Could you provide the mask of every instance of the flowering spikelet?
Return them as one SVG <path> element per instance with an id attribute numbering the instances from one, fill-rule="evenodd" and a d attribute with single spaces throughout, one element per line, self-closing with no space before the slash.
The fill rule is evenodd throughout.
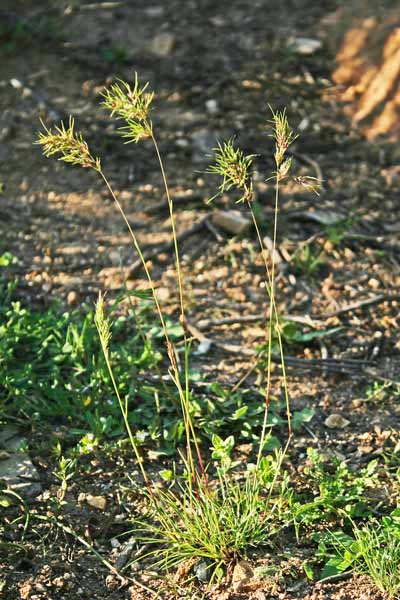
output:
<path id="1" fill-rule="evenodd" d="M 217 193 L 210 201 L 219 195 L 235 187 L 241 193 L 241 197 L 237 201 L 237 203 L 252 200 L 253 194 L 253 187 L 249 171 L 252 164 L 252 155 L 245 156 L 240 149 L 235 147 L 232 140 L 226 141 L 223 145 L 219 144 L 215 151 L 215 163 L 208 168 L 207 172 L 220 175 L 223 179 L 218 189 Z"/>
<path id="2" fill-rule="evenodd" d="M 111 328 L 110 323 L 105 314 L 105 305 L 103 296 L 99 293 L 98 299 L 96 303 L 95 310 L 95 315 L 94 319 L 96 327 L 98 331 L 99 336 L 103 352 L 105 356 L 108 356 L 109 349 L 109 345 L 111 340 Z"/>
<path id="3" fill-rule="evenodd" d="M 282 180 L 289 174 L 291 166 L 292 160 L 290 157 L 285 157 L 286 152 L 292 143 L 296 140 L 297 136 L 290 127 L 287 119 L 285 110 L 274 112 L 271 108 L 272 116 L 273 131 L 272 136 L 275 141 L 275 152 L 274 156 L 277 170 L 276 175 L 277 173 L 278 180 Z"/>
<path id="4" fill-rule="evenodd" d="M 60 126 L 56 126 L 54 131 L 48 128 L 42 123 L 45 132 L 39 132 L 39 138 L 35 143 L 43 146 L 43 154 L 48 157 L 59 154 L 58 159 L 67 163 L 93 169 L 99 171 L 101 167 L 100 159 L 92 156 L 88 146 L 81 133 L 74 132 L 74 119 L 70 116 L 68 127 L 62 122 Z"/>
<path id="5" fill-rule="evenodd" d="M 119 129 L 123 137 L 128 139 L 127 143 L 136 142 L 151 136 L 152 130 L 152 124 L 149 118 L 149 110 L 154 96 L 154 92 L 146 92 L 149 83 L 140 88 L 137 73 L 135 73 L 135 78 L 133 88 L 127 83 L 121 80 L 111 86 L 110 89 L 104 91 L 102 95 L 104 99 L 103 105 L 111 111 L 111 116 L 116 116 L 117 119 L 126 121 L 127 125 Z"/>

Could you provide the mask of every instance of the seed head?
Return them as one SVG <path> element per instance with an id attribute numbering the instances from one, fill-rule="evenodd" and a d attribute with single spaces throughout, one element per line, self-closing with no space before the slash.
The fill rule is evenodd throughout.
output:
<path id="1" fill-rule="evenodd" d="M 110 323 L 105 313 L 105 307 L 104 298 L 100 292 L 96 303 L 95 310 L 95 315 L 94 319 L 95 323 L 97 329 L 104 354 L 106 357 L 108 354 L 110 341 L 111 339 L 111 328 Z"/>
<path id="2" fill-rule="evenodd" d="M 99 171 L 101 167 L 100 159 L 91 155 L 89 148 L 81 133 L 74 132 L 74 119 L 70 117 L 67 129 L 62 121 L 60 126 L 56 126 L 54 132 L 42 123 L 45 132 L 39 132 L 38 140 L 35 143 L 43 146 L 43 154 L 47 157 L 58 155 L 58 159 L 67 163 L 93 169 Z"/>
<path id="3" fill-rule="evenodd" d="M 218 195 L 235 188 L 241 193 L 241 197 L 236 202 L 252 201 L 253 195 L 253 186 L 249 170 L 252 164 L 252 155 L 245 156 L 240 149 L 235 147 L 232 139 L 222 145 L 219 143 L 218 148 L 215 148 L 215 163 L 208 168 L 207 172 L 220 175 L 223 179 L 216 195 L 209 200 L 211 201 Z"/>
<path id="4" fill-rule="evenodd" d="M 133 88 L 127 83 L 121 80 L 111 86 L 110 89 L 104 91 L 102 95 L 104 99 L 103 105 L 111 111 L 111 116 L 116 116 L 117 119 L 126 121 L 127 125 L 119 129 L 123 137 L 128 139 L 127 143 L 137 142 L 150 136 L 152 132 L 152 123 L 149 117 L 149 110 L 154 96 L 154 92 L 146 92 L 149 83 L 140 88 L 137 73 L 135 73 L 135 78 Z"/>
<path id="5" fill-rule="evenodd" d="M 278 173 L 279 175 L 279 170 L 284 160 L 286 152 L 290 146 L 296 139 L 298 136 L 293 131 L 289 125 L 286 115 L 286 110 L 273 112 L 271 106 L 273 130 L 272 136 L 275 140 L 276 147 L 275 150 L 275 160 Z M 290 169 L 290 164 L 281 172 L 283 173 L 286 171 L 285 175 L 282 175 L 282 178 L 287 175 Z"/>
<path id="6" fill-rule="evenodd" d="M 307 176 L 298 176 L 294 177 L 294 181 L 304 187 L 308 191 L 315 193 L 318 197 L 323 184 L 323 180 L 315 177 Z"/>

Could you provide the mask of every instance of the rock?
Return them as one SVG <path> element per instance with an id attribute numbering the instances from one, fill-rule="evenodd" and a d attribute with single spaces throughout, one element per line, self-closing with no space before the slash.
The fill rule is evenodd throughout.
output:
<path id="1" fill-rule="evenodd" d="M 4 142 L 12 136 L 15 117 L 10 109 L 5 109 L 0 117 L 0 142 Z"/>
<path id="2" fill-rule="evenodd" d="M 216 15 L 209 18 L 210 23 L 216 27 L 222 27 L 226 25 L 227 23 L 226 18 L 220 15 Z"/>
<path id="3" fill-rule="evenodd" d="M 263 243 L 264 247 L 268 250 L 269 254 L 273 260 L 275 264 L 278 264 L 282 262 L 282 258 L 279 252 L 275 246 L 274 250 L 273 244 L 273 240 L 267 236 L 266 235 L 263 239 Z"/>
<path id="4" fill-rule="evenodd" d="M 101 496 L 95 496 L 87 493 L 86 497 L 86 501 L 88 505 L 98 510 L 104 511 L 105 510 L 107 505 L 107 501 L 105 497 Z"/>
<path id="5" fill-rule="evenodd" d="M 218 104 L 216 100 L 214 99 L 208 99 L 205 104 L 207 112 L 211 115 L 215 115 L 218 114 L 219 110 Z"/>
<path id="6" fill-rule="evenodd" d="M 145 15 L 150 18 L 157 18 L 163 16 L 164 12 L 164 7 L 160 5 L 156 5 L 156 6 L 149 7 L 144 9 Z"/>
<path id="7" fill-rule="evenodd" d="M 380 288 L 380 282 L 375 278 L 370 278 L 368 282 L 368 286 L 373 289 L 376 290 Z"/>
<path id="8" fill-rule="evenodd" d="M 117 250 L 113 250 L 109 253 L 109 257 L 110 261 L 113 266 L 120 266 L 122 261 L 122 257 L 120 252 Z"/>
<path id="9" fill-rule="evenodd" d="M 396 165 L 391 167 L 384 169 L 381 170 L 381 175 L 385 180 L 387 185 L 390 186 L 397 184 L 397 186 L 400 182 L 400 165 Z M 0 138 L 1 140 L 1 135 Z"/>
<path id="10" fill-rule="evenodd" d="M 306 115 L 300 122 L 297 127 L 297 130 L 301 132 L 305 131 L 309 128 L 310 122 L 309 118 Z"/>
<path id="11" fill-rule="evenodd" d="M 18 436 L 18 430 L 15 426 L 11 425 L 7 425 L 0 430 L 0 447 L 9 449 L 9 447 L 7 447 L 7 443 L 13 438 L 17 436 Z"/>
<path id="12" fill-rule="evenodd" d="M 350 421 L 346 419 L 342 416 L 339 414 L 333 413 L 325 419 L 324 423 L 326 427 L 333 429 L 342 429 L 346 427 L 350 424 Z"/>
<path id="13" fill-rule="evenodd" d="M 28 190 L 29 188 L 29 184 L 27 179 L 25 177 L 19 186 L 19 189 L 23 192 L 29 191 Z"/>
<path id="14" fill-rule="evenodd" d="M 168 301 L 170 298 L 170 290 L 166 287 L 159 287 L 156 289 L 156 293 L 158 300 L 162 303 Z"/>
<path id="15" fill-rule="evenodd" d="M 0 460 L 0 479 L 3 479 L 8 487 L 24 497 L 35 497 L 41 493 L 41 486 L 37 469 L 33 464 L 27 452 L 21 449 L 27 448 L 27 442 L 26 438 L 20 436 L 15 428 L 11 427 L 5 427 L 1 433 L 0 438 L 0 446 L 3 446 L 7 452 L 3 453 L 4 459 Z"/>
<path id="16" fill-rule="evenodd" d="M 244 589 L 253 577 L 254 573 L 253 569 L 249 562 L 242 560 L 237 563 L 234 568 L 232 576 L 232 587 L 234 592 L 239 592 Z"/>
<path id="17" fill-rule="evenodd" d="M 150 51 L 155 55 L 161 58 L 167 57 L 171 52 L 174 48 L 176 39 L 172 33 L 167 32 L 163 32 L 158 34 L 151 40 L 150 45 Z"/>
<path id="18" fill-rule="evenodd" d="M 20 599 L 23 600 L 29 600 L 33 591 L 33 586 L 31 582 L 27 581 L 22 583 L 19 587 L 19 591 Z"/>
<path id="19" fill-rule="evenodd" d="M 133 192 L 132 192 L 128 190 L 122 190 L 119 195 L 119 200 L 128 202 L 132 200 L 133 198 Z"/>
<path id="20" fill-rule="evenodd" d="M 235 235 L 239 235 L 245 232 L 250 226 L 250 220 L 242 215 L 239 211 L 235 210 L 223 211 L 220 210 L 213 213 L 211 219 L 212 223 L 230 233 Z"/>
<path id="21" fill-rule="evenodd" d="M 299 218 L 316 222 L 325 226 L 333 226 L 341 223 L 346 220 L 347 216 L 346 214 L 337 211 L 331 210 L 321 210 L 317 209 L 313 211 L 311 211 L 296 213 L 296 217 Z"/>
<path id="22" fill-rule="evenodd" d="M 132 540 L 128 540 L 124 545 L 121 550 L 115 562 L 115 568 L 119 571 L 124 567 L 130 558 L 133 550 L 134 550 L 135 546 L 135 542 Z"/>
<path id="23" fill-rule="evenodd" d="M 290 41 L 289 46 L 292 50 L 298 54 L 303 55 L 311 55 L 313 54 L 322 48 L 322 43 L 319 39 L 308 38 L 298 37 L 300 38 L 295 38 Z"/>
<path id="24" fill-rule="evenodd" d="M 67 304 L 69 305 L 73 305 L 77 304 L 78 299 L 78 295 L 76 291 L 72 290 L 68 293 L 67 298 Z"/>
<path id="25" fill-rule="evenodd" d="M 193 569 L 193 571 L 196 577 L 200 583 L 208 583 L 210 579 L 212 571 L 211 571 L 210 567 L 206 561 L 207 560 L 201 559 L 196 564 Z"/>
<path id="26" fill-rule="evenodd" d="M 197 348 L 194 352 L 195 355 L 203 355 L 208 353 L 212 344 L 212 341 L 206 338 L 205 337 L 199 344 Z"/>

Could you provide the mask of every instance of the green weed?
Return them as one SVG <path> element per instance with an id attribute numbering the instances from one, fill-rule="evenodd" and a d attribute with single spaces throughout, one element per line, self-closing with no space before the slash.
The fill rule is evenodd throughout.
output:
<path id="1" fill-rule="evenodd" d="M 291 509 L 297 536 L 298 538 L 301 526 L 306 528 L 318 522 L 328 521 L 337 515 L 345 515 L 349 518 L 364 517 L 371 513 L 372 498 L 368 501 L 367 490 L 377 488 L 379 481 L 377 470 L 377 461 L 373 460 L 363 469 L 356 473 L 352 471 L 346 463 L 334 457 L 329 463 L 315 449 L 308 449 L 308 465 L 304 467 L 304 476 L 314 495 L 312 501 L 307 501 L 307 494 L 292 498 Z"/>
<path id="2" fill-rule="evenodd" d="M 318 274 L 324 264 L 324 255 L 323 251 L 314 251 L 308 243 L 307 245 L 297 250 L 294 256 L 294 265 L 295 271 L 304 275 L 311 278 Z"/>
<path id="3" fill-rule="evenodd" d="M 346 535 L 341 531 L 325 534 L 320 542 L 317 554 L 322 558 L 330 557 L 326 563 L 321 573 L 321 579 L 337 574 L 350 569 L 362 574 L 368 575 L 379 589 L 386 593 L 391 600 L 400 597 L 400 509 L 396 508 L 389 516 L 383 518 L 379 521 L 372 519 L 363 526 L 353 525 L 352 535 Z"/>

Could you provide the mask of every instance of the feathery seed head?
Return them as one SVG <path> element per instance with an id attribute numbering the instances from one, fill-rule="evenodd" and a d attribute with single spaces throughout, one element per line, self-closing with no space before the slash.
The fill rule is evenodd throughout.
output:
<path id="1" fill-rule="evenodd" d="M 217 195 L 221 194 L 234 188 L 241 192 L 241 196 L 236 203 L 247 201 L 251 201 L 253 196 L 253 187 L 249 171 L 252 164 L 252 155 L 245 156 L 240 149 L 235 147 L 232 139 L 222 145 L 219 143 L 218 148 L 215 148 L 215 163 L 208 168 L 207 172 L 220 175 L 223 179 L 221 185 L 219 186 Z M 215 195 L 210 201 L 216 197 Z"/>
<path id="2" fill-rule="evenodd" d="M 39 132 L 39 136 L 35 143 L 43 146 L 43 154 L 47 157 L 58 155 L 58 160 L 74 165 L 78 165 L 85 168 L 89 168 L 100 171 L 101 167 L 100 159 L 91 155 L 89 148 L 81 133 L 74 132 L 74 119 L 70 116 L 67 128 L 62 121 L 61 126 L 56 126 L 54 131 L 46 127 L 42 121 L 44 132 Z"/>
<path id="3" fill-rule="evenodd" d="M 304 187 L 308 191 L 314 192 L 319 197 L 319 192 L 322 186 L 323 180 L 315 177 L 309 176 L 294 176 L 294 181 Z"/>
<path id="4" fill-rule="evenodd" d="M 133 87 L 121 80 L 111 86 L 110 89 L 105 90 L 102 95 L 104 99 L 103 105 L 111 111 L 111 116 L 115 116 L 119 120 L 125 120 L 127 125 L 119 129 L 123 137 L 128 138 L 128 143 L 133 142 L 135 143 L 150 136 L 152 131 L 152 124 L 149 115 L 150 106 L 154 96 L 154 92 L 145 92 L 149 84 L 147 83 L 142 87 L 139 85 L 137 73 L 135 73 L 135 78 Z"/>
<path id="5" fill-rule="evenodd" d="M 278 172 L 284 160 L 286 152 L 290 146 L 298 137 L 293 131 L 289 125 L 286 114 L 286 110 L 273 112 L 275 111 L 270 107 L 272 114 L 272 119 L 273 131 L 272 136 L 275 140 L 276 147 L 275 152 L 275 160 Z M 289 163 L 282 171 L 282 178 L 286 176 L 291 168 Z"/>

